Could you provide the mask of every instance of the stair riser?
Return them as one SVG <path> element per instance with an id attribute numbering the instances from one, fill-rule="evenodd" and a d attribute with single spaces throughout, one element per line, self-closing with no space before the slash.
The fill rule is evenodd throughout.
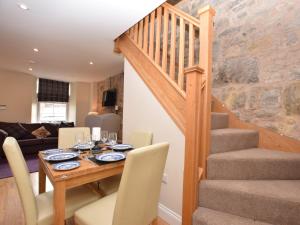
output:
<path id="1" fill-rule="evenodd" d="M 206 185 L 201 185 L 200 187 L 199 206 L 228 213 L 239 216 L 248 218 L 267 222 L 272 224 L 283 225 L 300 225 L 299 214 L 300 216 L 300 204 L 295 202 L 287 201 L 280 199 L 263 196 L 261 196 L 228 190 L 220 188 L 216 188 L 210 187 Z"/>
<path id="2" fill-rule="evenodd" d="M 229 119 L 227 114 L 218 114 L 212 113 L 212 117 L 211 128 L 212 130 L 217 129 L 221 129 L 228 128 L 228 119 Z"/>
<path id="3" fill-rule="evenodd" d="M 221 212 L 212 210 L 211 209 L 203 208 L 200 207 L 194 212 L 193 217 L 193 225 L 272 225 L 267 223 L 266 223 L 249 219 Z"/>
<path id="4" fill-rule="evenodd" d="M 254 148 L 258 146 L 259 137 L 258 132 L 249 132 L 245 133 L 241 132 L 241 133 L 226 134 L 222 135 L 217 134 L 219 135 L 212 134 L 211 137 L 211 154 L 216 153 L 226 152 L 245 149 L 252 148 Z"/>
<path id="5" fill-rule="evenodd" d="M 240 160 L 208 159 L 208 179 L 217 180 L 264 180 L 300 180 L 300 162 L 298 161 L 280 160 L 282 161 L 270 160 L 260 160 L 258 159 Z"/>

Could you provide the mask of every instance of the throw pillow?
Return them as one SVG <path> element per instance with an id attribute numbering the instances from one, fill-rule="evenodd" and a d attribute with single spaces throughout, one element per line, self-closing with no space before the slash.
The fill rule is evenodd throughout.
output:
<path id="1" fill-rule="evenodd" d="M 0 125 L 0 129 L 1 129 L 8 133 L 8 136 L 14 137 L 16 139 L 20 139 L 27 134 L 26 131 L 27 130 L 22 129 L 22 127 L 17 123 L 11 123 L 1 122 Z"/>
<path id="2" fill-rule="evenodd" d="M 20 126 L 24 131 L 25 129 L 26 134 L 20 138 L 20 140 L 31 139 L 35 139 L 36 137 L 35 136 L 31 134 L 31 132 L 27 129 L 20 123 L 17 124 Z"/>
<path id="3" fill-rule="evenodd" d="M 51 134 L 51 137 L 58 137 L 58 132 L 59 124 L 51 123 L 42 123 L 41 125 L 45 127 Z"/>
<path id="4" fill-rule="evenodd" d="M 32 134 L 33 135 L 37 138 L 45 138 L 51 135 L 51 133 L 43 126 L 33 131 Z"/>

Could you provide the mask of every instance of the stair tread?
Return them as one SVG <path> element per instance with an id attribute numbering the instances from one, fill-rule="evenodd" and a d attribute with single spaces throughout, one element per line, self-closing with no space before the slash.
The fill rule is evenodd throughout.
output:
<path id="1" fill-rule="evenodd" d="M 227 152 L 212 154 L 208 157 L 208 179 L 222 179 L 227 180 L 234 179 L 238 180 L 243 179 L 247 180 L 250 179 L 278 179 L 289 180 L 300 179 L 300 154 L 298 153 L 287 152 L 271 150 L 259 148 L 250 149 Z"/>
<path id="2" fill-rule="evenodd" d="M 258 133 L 258 131 L 254 130 L 246 129 L 230 128 L 222 128 L 224 129 L 219 129 L 213 130 L 210 132 L 214 135 L 232 134 L 247 133 Z"/>
<path id="3" fill-rule="evenodd" d="M 201 183 L 205 183 L 207 187 L 218 189 L 222 189 L 231 192 L 241 192 L 250 195 L 256 195 L 273 198 L 280 199 L 283 201 L 287 201 L 296 202 L 300 204 L 300 180 L 241 180 L 206 180 Z"/>
<path id="4" fill-rule="evenodd" d="M 300 180 L 205 180 L 200 183 L 200 193 L 199 206 L 208 208 L 248 218 L 263 221 L 280 225 L 284 224 L 293 225 L 300 225 Z"/>
<path id="5" fill-rule="evenodd" d="M 300 160 L 300 153 L 288 152 L 267 149 L 261 148 L 252 148 L 248 149 L 221 153 L 212 154 L 208 157 L 211 158 L 217 158 L 226 160 L 229 159 L 247 159 L 251 158 L 256 159 L 260 159 L 281 160 Z"/>
<path id="6" fill-rule="evenodd" d="M 220 112 L 211 112 L 211 114 L 215 115 L 219 115 L 228 116 L 228 113 Z"/>
<path id="7" fill-rule="evenodd" d="M 198 207 L 194 213 L 193 216 L 193 225 L 271 225 L 271 224 L 242 217 L 210 209 L 202 207 Z"/>

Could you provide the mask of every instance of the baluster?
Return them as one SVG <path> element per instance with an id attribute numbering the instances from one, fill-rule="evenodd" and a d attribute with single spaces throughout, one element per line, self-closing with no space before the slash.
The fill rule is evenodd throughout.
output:
<path id="1" fill-rule="evenodd" d="M 143 49 L 146 54 L 147 54 L 148 50 L 148 31 L 149 27 L 148 29 L 149 20 L 149 16 L 147 16 L 145 17 L 144 28 L 144 32 L 143 45 Z"/>
<path id="2" fill-rule="evenodd" d="M 164 9 L 164 19 L 163 36 L 163 46 L 162 63 L 162 69 L 165 73 L 166 72 L 167 66 L 167 58 L 168 42 L 168 30 L 169 14 L 168 10 L 165 6 Z"/>
<path id="3" fill-rule="evenodd" d="M 172 12 L 171 17 L 171 38 L 170 55 L 170 76 L 172 80 L 175 80 L 175 59 L 176 41 L 176 16 L 174 12 Z"/>
<path id="4" fill-rule="evenodd" d="M 183 18 L 181 16 L 180 21 L 180 28 L 179 51 L 179 63 L 178 80 L 178 84 L 181 89 L 183 89 L 184 79 L 184 59 L 185 41 L 185 23 Z"/>
<path id="5" fill-rule="evenodd" d="M 156 64 L 160 64 L 160 45 L 161 29 L 161 23 L 162 9 L 160 6 L 157 10 L 157 18 L 156 35 L 156 39 L 155 43 L 156 41 L 155 54 L 155 62 Z"/>
<path id="6" fill-rule="evenodd" d="M 188 67 L 190 67 L 194 65 L 194 50 L 195 36 L 195 32 L 194 27 L 192 23 L 189 23 L 189 52 Z"/>
<path id="7" fill-rule="evenodd" d="M 134 29 L 134 41 L 137 45 L 138 39 L 138 24 L 139 23 L 135 24 Z"/>
<path id="8" fill-rule="evenodd" d="M 149 39 L 150 37 L 149 44 L 149 56 L 152 60 L 153 59 L 154 43 L 154 34 L 155 18 L 155 12 L 154 10 L 151 14 L 150 19 L 150 32 Z"/>
<path id="9" fill-rule="evenodd" d="M 142 19 L 139 23 L 139 27 L 138 38 L 138 44 L 140 48 L 142 48 L 143 40 L 143 21 Z"/>

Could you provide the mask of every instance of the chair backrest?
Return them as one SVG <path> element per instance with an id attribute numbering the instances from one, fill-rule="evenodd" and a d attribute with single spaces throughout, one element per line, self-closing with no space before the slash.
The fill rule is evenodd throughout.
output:
<path id="1" fill-rule="evenodd" d="M 168 143 L 160 143 L 133 150 L 127 154 L 127 157 L 119 188 L 114 212 L 113 225 L 149 225 L 157 216 L 157 211 L 161 185 L 163 173 L 167 156 L 169 145 Z"/>
<path id="2" fill-rule="evenodd" d="M 36 225 L 37 221 L 38 212 L 35 198 L 29 173 L 28 168 L 25 161 L 19 146 L 15 138 L 11 137 L 7 137 L 4 142 L 3 147 L 5 154 L 16 182 L 18 190 L 21 200 L 24 212 L 25 217 L 26 225 Z"/>
<path id="3" fill-rule="evenodd" d="M 82 134 L 84 138 L 86 138 L 90 137 L 90 128 L 86 127 L 74 127 L 70 128 L 60 128 L 58 133 L 58 148 L 64 149 L 71 148 L 76 144 L 76 135 L 80 134 L 80 133 Z"/>
<path id="4" fill-rule="evenodd" d="M 101 130 L 106 130 L 109 132 L 117 132 L 120 130 L 121 120 L 121 116 L 114 113 L 104 113 L 106 114 L 94 115 L 90 115 L 86 116 L 85 121 L 85 126 L 88 127 L 92 128 L 93 127 L 101 127 Z"/>
<path id="5" fill-rule="evenodd" d="M 136 131 L 132 133 L 129 138 L 129 144 L 130 144 L 134 146 L 134 148 L 138 148 L 150 145 L 152 144 L 152 140 L 153 134 L 150 132 Z"/>

